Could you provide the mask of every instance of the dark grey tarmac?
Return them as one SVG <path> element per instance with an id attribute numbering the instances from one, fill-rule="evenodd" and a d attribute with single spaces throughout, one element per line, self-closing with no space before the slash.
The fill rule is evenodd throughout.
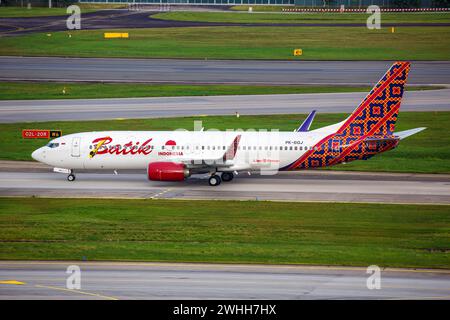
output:
<path id="1" fill-rule="evenodd" d="M 91 58 L 26 57 L 0 57 L 0 80 L 61 81 L 130 82 L 169 83 L 250 84 L 287 85 L 295 84 L 362 85 L 374 85 L 383 75 L 393 61 L 302 61 L 214 60 L 147 59 Z M 439 84 L 450 85 L 450 61 L 412 61 L 408 84 L 419 85 Z"/>
<path id="2" fill-rule="evenodd" d="M 76 181 L 68 182 L 64 174 L 53 173 L 49 167 L 26 162 L 30 165 L 3 160 L 0 164 L 0 196 L 29 196 L 57 198 L 61 197 L 74 198 L 90 197 L 95 198 L 119 198 L 140 199 L 145 198 L 164 199 L 240 200 L 310 201 L 333 202 L 376 203 L 441 204 L 450 205 L 450 175 L 350 172 L 317 170 L 293 172 L 281 172 L 276 175 L 262 175 L 255 173 L 249 176 L 245 173 L 239 174 L 232 182 L 224 183 L 217 187 L 208 186 L 207 175 L 195 175 L 183 182 L 162 182 L 148 181 L 145 170 L 119 171 L 117 176 L 110 171 L 78 172 Z"/>
<path id="3" fill-rule="evenodd" d="M 236 265 L 214 264 L 103 262 L 62 261 L 58 262 L 28 261 L 1 261 L 0 266 L 0 280 L 15 280 L 23 284 L 0 284 L 0 299 L 101 299 L 105 300 L 128 299 L 279 299 L 390 299 L 450 299 L 450 270 L 385 269 L 381 271 L 381 289 L 368 289 L 366 268 L 284 265 Z M 81 286 L 79 290 L 66 288 L 67 268 L 71 265 L 78 265 L 81 270 Z"/>
<path id="4" fill-rule="evenodd" d="M 154 28 L 216 26 L 239 26 L 243 27 L 266 26 L 291 27 L 366 27 L 366 23 L 306 23 L 302 24 L 290 23 L 224 23 L 163 20 L 157 19 L 149 16 L 160 12 L 150 11 L 130 11 L 122 9 L 117 9 L 113 10 L 102 10 L 94 12 L 82 13 L 82 29 L 86 30 L 101 29 L 118 29 L 141 28 Z M 49 16 L 45 17 L 24 17 L 0 18 L 0 36 L 17 36 L 30 33 L 63 31 L 67 30 L 66 22 L 67 16 Z M 420 23 L 383 23 L 384 27 L 396 26 L 401 27 L 449 27 L 450 23 L 431 23 L 424 22 Z"/>
<path id="5" fill-rule="evenodd" d="M 273 95 L 210 96 L 144 98 L 112 99 L 80 99 L 58 100 L 20 100 L 0 101 L 0 123 L 70 120 L 92 120 L 115 119 L 151 118 L 190 116 L 199 116 L 198 120 L 207 115 L 233 115 L 237 112 L 242 115 L 287 114 L 307 114 L 314 109 L 321 113 L 351 113 L 359 104 L 368 93 L 355 93 L 303 94 Z M 402 100 L 401 112 L 410 111 L 450 111 L 450 88 L 441 90 L 413 91 L 407 92 Z M 303 120 L 303 116 L 299 116 L 299 123 Z M 262 125 L 255 123 L 256 128 Z"/>

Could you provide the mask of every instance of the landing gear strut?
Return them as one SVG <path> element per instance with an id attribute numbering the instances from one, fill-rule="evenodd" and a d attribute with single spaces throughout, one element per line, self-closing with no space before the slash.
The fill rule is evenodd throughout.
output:
<path id="1" fill-rule="evenodd" d="M 216 186 L 220 185 L 221 181 L 221 179 L 219 175 L 213 174 L 209 179 L 209 185 L 212 186 Z"/>
<path id="2" fill-rule="evenodd" d="M 221 176 L 222 181 L 227 182 L 231 181 L 232 179 L 233 181 L 234 176 L 232 172 L 223 172 Z"/>

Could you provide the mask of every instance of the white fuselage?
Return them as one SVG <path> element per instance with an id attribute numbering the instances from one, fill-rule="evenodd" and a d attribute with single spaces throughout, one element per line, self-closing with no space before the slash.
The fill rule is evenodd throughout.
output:
<path id="1" fill-rule="evenodd" d="M 189 159 L 202 159 L 206 161 L 213 159 L 221 159 L 237 135 L 242 135 L 231 166 L 224 166 L 219 162 L 211 166 L 220 171 L 260 170 L 266 168 L 270 170 L 284 168 L 298 159 L 310 148 L 328 134 L 324 132 L 283 132 L 203 131 L 106 131 L 104 132 L 91 132 L 71 134 L 53 140 L 48 145 L 38 149 L 32 154 L 33 158 L 39 161 L 58 168 L 77 169 L 146 169 L 149 163 L 156 162 L 183 162 Z M 96 152 L 94 156 L 88 156 L 94 151 Z M 100 142 L 104 143 L 96 150 Z"/>

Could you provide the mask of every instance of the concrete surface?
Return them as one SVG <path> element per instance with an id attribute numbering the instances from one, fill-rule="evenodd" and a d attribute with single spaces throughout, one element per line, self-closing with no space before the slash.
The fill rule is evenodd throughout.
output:
<path id="1" fill-rule="evenodd" d="M 0 123 L 69 120 L 95 120 L 110 119 L 172 117 L 187 116 L 216 115 L 234 115 L 236 111 L 243 115 L 286 114 L 307 114 L 315 108 L 319 113 L 351 113 L 368 93 L 330 93 L 328 94 L 259 95 L 192 97 L 133 98 L 125 99 L 87 99 L 65 100 L 38 100 L 0 101 Z M 441 90 L 421 91 L 412 91 L 405 93 L 402 103 L 400 114 L 404 111 L 450 111 L 450 88 Z M 303 119 L 299 116 L 299 121 Z"/>
<path id="2" fill-rule="evenodd" d="M 0 57 L 0 80 L 73 81 L 142 82 L 175 83 L 189 83 L 268 84 L 272 85 L 283 84 L 287 85 L 298 84 L 325 84 L 334 85 L 339 84 L 374 85 L 392 64 L 392 61 L 281 61 L 245 60 L 193 60 L 171 59 L 129 59 L 107 58 L 69 58 L 47 57 Z M 411 69 L 408 80 L 408 84 L 422 85 L 435 84 L 450 84 L 450 61 L 412 61 Z"/>
<path id="3" fill-rule="evenodd" d="M 450 175 L 389 174 L 318 171 L 282 172 L 275 176 L 247 175 L 242 173 L 229 183 L 224 182 L 218 187 L 208 186 L 207 175 L 195 175 L 183 182 L 164 182 L 148 181 L 145 171 L 123 173 L 119 170 L 119 175 L 115 175 L 111 172 L 105 173 L 76 173 L 77 181 L 69 182 L 64 174 L 50 172 L 51 169 L 37 168 L 26 170 L 15 170 L 9 168 L 0 171 L 0 196 L 72 197 L 80 197 L 185 199 L 257 200 L 305 201 L 391 203 L 450 204 Z"/>
<path id="4" fill-rule="evenodd" d="M 450 299 L 450 270 L 430 270 L 386 269 L 381 272 L 381 289 L 368 290 L 366 268 L 306 266 L 245 265 L 203 264 L 107 262 L 83 262 L 1 261 L 0 266 L 0 280 L 8 279 L 23 282 L 23 285 L 0 284 L 0 299 L 178 299 L 346 299 Z M 67 267 L 75 264 L 81 268 L 81 290 L 66 290 Z"/>
<path id="5" fill-rule="evenodd" d="M 132 11 L 116 9 L 114 10 L 104 10 L 87 13 L 82 13 L 82 29 L 101 29 L 147 28 L 189 27 L 206 26 L 239 26 L 243 27 L 248 26 L 277 26 L 281 27 L 285 26 L 324 27 L 365 27 L 366 23 L 305 23 L 300 25 L 293 23 L 220 23 L 161 20 L 151 17 L 152 14 L 159 13 L 157 9 L 152 12 L 148 11 Z M 0 36 L 15 36 L 25 34 L 41 32 L 50 32 L 63 31 L 67 30 L 66 22 L 67 16 L 50 16 L 46 17 L 26 17 L 0 18 Z M 431 23 L 423 22 L 421 23 L 383 23 L 384 27 L 396 26 L 401 27 L 445 27 L 450 26 L 450 23 Z"/>

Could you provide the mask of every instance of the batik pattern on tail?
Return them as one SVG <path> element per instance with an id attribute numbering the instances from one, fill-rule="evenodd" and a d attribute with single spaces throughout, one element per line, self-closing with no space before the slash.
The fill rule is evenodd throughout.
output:
<path id="1" fill-rule="evenodd" d="M 304 169 L 315 167 L 323 167 L 345 162 L 361 159 L 367 159 L 378 153 L 384 152 L 393 148 L 398 144 L 393 135 L 404 89 L 410 68 L 410 62 L 396 62 L 391 67 L 351 115 L 337 131 L 338 132 L 329 135 L 320 141 L 311 149 L 306 152 L 297 160 L 283 169 L 285 170 Z M 372 137 L 386 139 L 375 144 L 364 142 L 367 137 Z"/>

